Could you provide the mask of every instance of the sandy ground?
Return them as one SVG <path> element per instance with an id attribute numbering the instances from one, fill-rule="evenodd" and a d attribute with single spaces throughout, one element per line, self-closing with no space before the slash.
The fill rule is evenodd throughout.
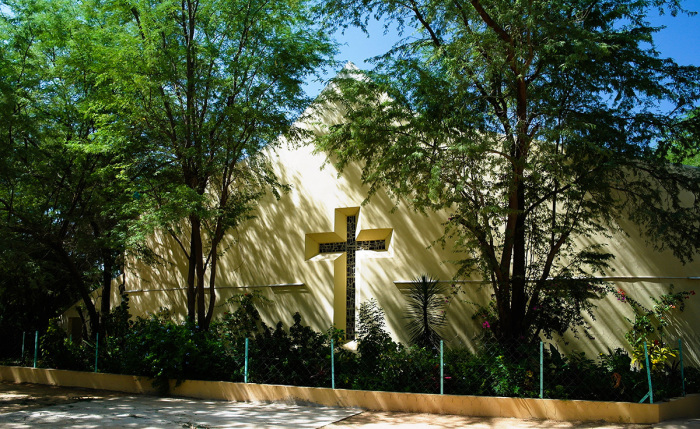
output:
<path id="1" fill-rule="evenodd" d="M 700 419 L 665 422 L 655 425 L 614 424 L 602 422 L 567 422 L 502 418 L 482 418 L 463 416 L 364 411 L 360 410 L 288 404 L 264 404 L 198 400 L 181 398 L 162 398 L 150 396 L 136 396 L 108 391 L 0 382 L 0 427 L 9 429 L 30 428 L 107 428 L 224 428 L 326 428 L 330 429 L 363 428 L 369 429 L 388 428 L 418 429 L 445 428 L 501 429 L 568 428 L 627 429 L 700 429 Z"/>

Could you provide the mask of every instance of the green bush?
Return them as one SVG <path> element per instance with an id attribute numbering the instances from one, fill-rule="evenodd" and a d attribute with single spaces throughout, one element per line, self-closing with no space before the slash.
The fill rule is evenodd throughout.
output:
<path id="1" fill-rule="evenodd" d="M 252 338 L 250 349 L 250 380 L 254 382 L 278 384 L 329 387 L 330 383 L 330 338 L 326 335 L 314 331 L 310 328 L 301 324 L 301 315 L 297 312 L 293 317 L 294 323 L 287 332 L 280 321 L 274 329 L 266 326 Z"/>
<path id="2" fill-rule="evenodd" d="M 92 355 L 94 358 L 94 343 L 80 342 L 73 342 L 66 334 L 64 330 L 60 327 L 58 319 L 51 319 L 44 335 L 40 337 L 39 345 L 40 347 L 40 359 L 38 365 L 44 367 L 59 368 L 73 370 L 83 370 L 87 369 L 89 357 L 88 358 L 89 349 L 92 349 Z"/>
<path id="3" fill-rule="evenodd" d="M 522 355 L 515 359 L 495 343 L 491 343 L 487 346 L 483 346 L 480 352 L 475 354 L 463 349 L 450 350 L 446 352 L 445 387 L 446 393 L 459 394 L 498 396 L 534 397 L 538 395 L 537 388 L 538 373 L 535 371 L 538 367 L 534 356 Z"/>
<path id="4" fill-rule="evenodd" d="M 440 393 L 440 355 L 433 347 L 407 347 L 392 340 L 385 328 L 384 312 L 374 300 L 362 304 L 359 313 L 357 352 L 343 348 L 343 331 L 332 328 L 325 332 L 318 332 L 303 324 L 300 313 L 293 314 L 293 323 L 287 330 L 281 322 L 272 327 L 263 323 L 257 308 L 267 302 L 259 293 L 239 295 L 228 302 L 237 307 L 210 326 L 210 331 L 202 331 L 192 324 L 174 322 L 167 309 L 151 316 L 130 320 L 127 298 L 103 321 L 107 335 L 100 344 L 98 369 L 102 372 L 122 373 L 150 377 L 161 391 L 168 391 L 168 380 L 198 379 L 242 382 L 244 378 L 245 345 L 248 338 L 248 382 L 323 387 L 331 387 L 331 339 L 334 343 L 335 387 L 368 390 L 432 393 Z M 462 348 L 444 348 L 444 392 L 450 394 L 527 397 L 540 397 L 540 365 L 539 344 L 508 349 L 484 337 L 474 353 Z M 648 392 L 647 372 L 632 364 L 632 357 L 621 348 L 600 354 L 596 361 L 579 352 L 562 354 L 551 345 L 543 349 L 544 398 L 638 401 Z M 54 320 L 41 338 L 41 366 L 93 371 L 96 344 L 88 342 L 72 343 Z M 683 394 L 678 363 L 668 361 L 656 367 L 652 374 L 655 401 Z M 700 392 L 700 370 L 685 367 L 686 393 Z"/>
<path id="5" fill-rule="evenodd" d="M 154 386 L 164 392 L 168 390 L 168 380 L 198 379 L 209 380 L 240 381 L 239 374 L 231 369 L 239 367 L 235 354 L 217 336 L 217 331 L 201 331 L 190 322 L 178 323 L 171 320 L 169 312 L 164 311 L 145 318 L 138 318 L 132 323 L 128 333 L 122 337 L 110 337 L 107 341 L 105 362 L 102 366 L 105 371 L 146 376 L 154 379 Z"/>
<path id="6" fill-rule="evenodd" d="M 294 324 L 287 330 L 280 321 L 273 329 L 262 321 L 257 306 L 269 303 L 259 292 L 252 292 L 230 298 L 227 303 L 238 307 L 232 312 L 226 312 L 221 321 L 214 325 L 213 329 L 226 350 L 232 357 L 238 368 L 243 368 L 245 348 L 245 339 L 249 338 L 249 382 L 312 386 L 330 386 L 330 339 L 334 338 L 337 342 L 339 335 L 333 331 L 326 333 L 319 333 L 302 324 L 302 317 L 298 312 L 293 315 Z M 241 379 L 243 371 L 238 371 Z"/>
<path id="7" fill-rule="evenodd" d="M 373 299 L 361 305 L 359 313 L 357 352 L 340 349 L 336 359 L 337 387 L 368 390 L 435 393 L 439 392 L 439 357 L 432 348 L 408 347 L 393 341 L 385 328 L 384 312 Z"/>

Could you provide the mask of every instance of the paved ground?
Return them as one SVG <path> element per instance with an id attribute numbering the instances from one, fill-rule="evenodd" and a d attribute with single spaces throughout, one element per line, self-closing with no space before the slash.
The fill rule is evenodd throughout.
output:
<path id="1" fill-rule="evenodd" d="M 0 382 L 0 415 L 10 412 L 53 405 L 74 403 L 84 401 L 125 396 L 125 394 L 117 392 L 88 389 L 62 388 L 44 385 L 24 384 L 16 384 L 5 382 Z"/>
<path id="2" fill-rule="evenodd" d="M 464 428 L 475 429 L 544 429 L 577 428 L 602 429 L 700 429 L 700 418 L 693 422 L 685 421 L 666 422 L 656 425 L 613 424 L 602 422 L 569 422 L 538 420 L 528 420 L 508 418 L 486 418 L 445 415 L 377 412 L 364 412 L 357 415 L 327 426 L 330 429 L 353 429 L 357 428 L 372 429 L 389 428 L 412 429 Z"/>
<path id="3" fill-rule="evenodd" d="M 625 425 L 602 423 L 564 422 L 499 418 L 480 418 L 446 415 L 376 412 L 329 407 L 280 404 L 241 403 L 146 396 L 131 396 L 113 392 L 36 385 L 0 383 L 0 428 L 245 428 L 326 428 L 330 429 L 363 428 L 421 428 L 527 429 L 542 428 L 651 429 L 700 429 L 700 419 L 662 423 L 658 425 Z"/>

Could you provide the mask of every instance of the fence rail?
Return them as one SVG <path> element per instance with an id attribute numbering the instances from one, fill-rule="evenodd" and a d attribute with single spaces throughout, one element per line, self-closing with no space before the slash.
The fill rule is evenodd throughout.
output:
<path id="1" fill-rule="evenodd" d="M 684 343 L 680 338 L 675 345 L 644 344 L 644 356 L 636 359 L 621 348 L 599 355 L 596 361 L 579 352 L 561 353 L 554 342 L 542 342 L 526 349 L 521 348 L 507 352 L 495 345 L 483 347 L 479 354 L 460 347 L 447 348 L 443 342 L 434 350 L 398 347 L 380 356 L 362 355 L 339 346 L 332 338 L 313 350 L 300 347 L 282 347 L 276 350 L 271 343 L 248 338 L 231 340 L 226 344 L 206 345 L 199 356 L 174 354 L 165 341 L 160 348 L 162 356 L 140 355 L 144 350 L 133 350 L 116 338 L 107 338 L 103 340 L 74 342 L 69 338 L 65 339 L 66 348 L 59 357 L 56 350 L 50 351 L 54 356 L 40 356 L 44 347 L 39 331 L 23 333 L 20 357 L 15 363 L 22 365 L 47 366 L 59 359 L 72 359 L 72 369 L 125 373 L 155 377 L 215 379 L 251 383 L 443 394 L 528 397 L 559 399 L 582 399 L 647 402 L 686 395 L 689 386 L 697 391 L 700 372 L 695 367 L 685 368 Z M 204 341 L 194 336 L 193 350 L 200 350 Z M 130 369 L 121 360 L 141 363 Z M 662 346 L 667 356 L 659 356 Z M 94 366 L 88 363 L 94 355 Z"/>

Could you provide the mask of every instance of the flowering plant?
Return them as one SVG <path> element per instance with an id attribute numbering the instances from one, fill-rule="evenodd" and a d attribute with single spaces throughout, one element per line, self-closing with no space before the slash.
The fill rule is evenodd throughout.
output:
<path id="1" fill-rule="evenodd" d="M 632 347 L 632 363 L 636 363 L 643 368 L 646 362 L 644 344 L 647 343 L 647 350 L 652 371 L 658 371 L 663 369 L 665 363 L 678 355 L 678 350 L 665 343 L 665 328 L 671 324 L 673 311 L 682 312 L 685 308 L 685 301 L 695 294 L 695 290 L 675 292 L 672 284 L 669 292 L 656 298 L 650 297 L 654 304 L 651 308 L 647 308 L 631 297 L 621 288 L 614 293 L 619 301 L 629 304 L 635 311 L 635 320 L 627 319 L 632 324 L 632 328 L 624 335 Z"/>

